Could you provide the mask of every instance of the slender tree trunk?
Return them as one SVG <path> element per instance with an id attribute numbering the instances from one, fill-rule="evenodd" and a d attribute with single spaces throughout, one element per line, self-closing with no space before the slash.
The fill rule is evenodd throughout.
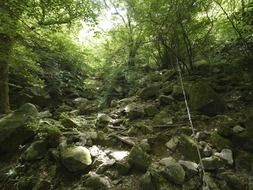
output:
<path id="1" fill-rule="evenodd" d="M 12 49 L 13 41 L 11 37 L 5 34 L 0 34 L 0 113 L 7 113 L 10 111 L 9 100 L 9 92 L 8 79 L 9 65 L 11 54 Z"/>

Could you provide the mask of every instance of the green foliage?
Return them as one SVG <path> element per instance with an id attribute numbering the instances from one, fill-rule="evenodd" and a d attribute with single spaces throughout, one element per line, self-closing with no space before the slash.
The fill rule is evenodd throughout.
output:
<path id="1" fill-rule="evenodd" d="M 10 66 L 10 72 L 12 77 L 11 80 L 13 82 L 25 85 L 33 86 L 44 87 L 44 82 L 39 76 L 42 72 L 42 68 L 41 68 L 39 63 L 38 62 L 38 54 L 34 53 L 32 49 L 28 48 L 22 44 L 20 43 L 16 43 L 13 49 L 13 60 Z M 15 78 L 20 81 L 15 81 L 14 82 Z"/>

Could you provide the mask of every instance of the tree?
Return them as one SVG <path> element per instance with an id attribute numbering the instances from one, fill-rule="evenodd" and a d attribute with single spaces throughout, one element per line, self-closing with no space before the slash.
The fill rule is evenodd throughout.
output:
<path id="1" fill-rule="evenodd" d="M 8 84 L 8 80 L 9 64 L 12 58 L 12 51 L 13 45 L 18 36 L 22 33 L 22 27 L 26 26 L 33 30 L 37 28 L 43 28 L 62 25 L 63 24 L 70 24 L 78 20 L 94 20 L 95 16 L 95 12 L 96 4 L 90 0 L 82 0 L 78 1 L 72 0 L 57 0 L 53 1 L 49 0 L 40 0 L 36 1 L 30 0 L 1 0 L 0 5 L 0 21 L 1 25 L 0 30 L 0 113 L 6 113 L 10 111 L 8 91 L 9 91 Z"/>

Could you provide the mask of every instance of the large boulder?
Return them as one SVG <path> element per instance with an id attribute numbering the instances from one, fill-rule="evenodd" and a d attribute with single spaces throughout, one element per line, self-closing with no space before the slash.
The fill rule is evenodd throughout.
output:
<path id="1" fill-rule="evenodd" d="M 29 103 L 27 103 L 14 112 L 0 119 L 0 152 L 3 153 L 9 153 L 15 151 L 19 148 L 19 146 L 25 143 L 34 137 L 35 133 L 33 128 L 28 126 L 27 123 L 33 119 L 33 118 L 38 116 L 38 112 L 35 106 Z"/>
<path id="2" fill-rule="evenodd" d="M 69 146 L 61 149 L 61 159 L 63 164 L 66 168 L 68 170 L 71 172 L 79 172 L 84 171 L 87 167 L 91 165 L 92 161 L 91 155 L 89 150 L 86 148 L 82 146 Z"/>
<path id="3" fill-rule="evenodd" d="M 191 108 L 194 110 L 198 111 L 205 115 L 212 116 L 222 113 L 225 111 L 226 107 L 224 100 L 207 84 L 202 82 L 198 82 L 200 83 L 195 83 L 191 85 L 188 91 L 190 99 L 189 103 Z"/>

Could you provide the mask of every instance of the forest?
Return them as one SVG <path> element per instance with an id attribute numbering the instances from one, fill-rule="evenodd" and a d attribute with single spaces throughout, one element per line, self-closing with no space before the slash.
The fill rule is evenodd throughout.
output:
<path id="1" fill-rule="evenodd" d="M 0 190 L 253 190 L 253 0 L 0 0 Z"/>

